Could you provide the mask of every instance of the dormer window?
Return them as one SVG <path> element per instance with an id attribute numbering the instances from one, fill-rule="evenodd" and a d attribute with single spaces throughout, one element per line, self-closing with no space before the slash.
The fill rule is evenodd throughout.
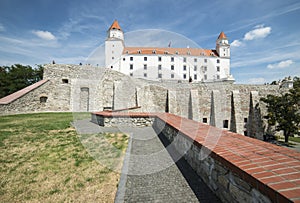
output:
<path id="1" fill-rule="evenodd" d="M 136 51 L 139 53 L 137 54 L 141 54 L 141 50 Z"/>
<path id="2" fill-rule="evenodd" d="M 156 54 L 156 50 L 154 50 L 153 49 L 152 54 Z"/>
<path id="3" fill-rule="evenodd" d="M 127 49 L 126 54 L 129 54 L 129 51 Z"/>
<path id="4" fill-rule="evenodd" d="M 164 54 L 169 54 L 169 52 L 168 51 L 164 51 Z"/>
<path id="5" fill-rule="evenodd" d="M 189 51 L 188 50 L 187 55 L 191 55 L 191 52 Z"/>
<path id="6" fill-rule="evenodd" d="M 176 51 L 175 54 L 178 55 L 179 53 L 180 52 Z"/>

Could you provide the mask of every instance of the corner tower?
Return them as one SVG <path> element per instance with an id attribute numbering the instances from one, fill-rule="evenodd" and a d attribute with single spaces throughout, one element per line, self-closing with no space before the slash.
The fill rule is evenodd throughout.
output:
<path id="1" fill-rule="evenodd" d="M 110 27 L 107 32 L 107 38 L 105 42 L 105 66 L 106 68 L 110 68 L 119 71 L 120 69 L 120 58 L 122 54 L 124 47 L 124 34 L 117 20 L 115 20 Z"/>
<path id="2" fill-rule="evenodd" d="M 223 33 L 225 32 L 221 32 L 218 37 L 217 41 L 216 42 L 216 50 L 219 55 L 220 58 L 230 58 L 230 46 L 227 38 L 225 34 Z"/>

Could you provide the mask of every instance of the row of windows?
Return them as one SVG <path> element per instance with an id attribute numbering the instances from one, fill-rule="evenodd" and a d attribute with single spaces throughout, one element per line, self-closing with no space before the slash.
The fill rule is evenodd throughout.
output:
<path id="1" fill-rule="evenodd" d="M 197 80 L 198 78 L 197 74 L 194 74 L 193 77 L 194 80 Z M 170 78 L 172 79 L 176 76 L 173 74 L 174 73 L 170 74 Z M 183 75 L 183 79 L 187 79 L 187 74 L 183 74 L 182 77 Z M 162 73 L 158 73 L 158 78 L 162 78 Z M 146 79 L 147 77 L 147 73 L 143 73 L 143 75 Z M 207 75 L 204 75 L 204 78 L 202 79 L 207 80 Z M 220 79 L 220 77 L 221 76 L 217 75 L 217 79 Z M 133 76 L 133 73 L 130 73 L 130 76 Z"/>
<path id="2" fill-rule="evenodd" d="M 162 65 L 160 63 L 158 66 L 158 70 L 161 70 L 162 69 Z M 183 71 L 186 71 L 187 70 L 187 66 L 185 65 L 183 65 Z M 207 71 L 207 66 L 204 66 L 203 69 L 203 71 Z M 133 70 L 133 64 L 130 64 L 130 70 Z M 144 70 L 147 70 L 147 64 L 144 64 Z M 173 65 L 171 65 L 171 70 L 174 70 L 175 68 L 175 66 Z M 220 68 L 219 66 L 215 67 L 217 68 L 217 72 L 220 72 Z M 197 67 L 196 64 L 194 67 L 194 71 L 197 71 Z"/>
<path id="3" fill-rule="evenodd" d="M 160 56 L 158 56 L 158 61 L 161 62 L 162 61 L 162 57 Z M 174 57 L 171 57 L 170 61 L 173 62 L 174 62 Z M 186 62 L 187 61 L 185 56 L 183 59 L 183 62 Z M 147 61 L 148 59 L 148 57 L 144 57 L 144 61 Z M 196 62 L 199 60 L 196 58 L 194 58 L 194 62 Z M 220 60 L 218 59 L 215 61 L 218 63 L 220 63 Z M 130 61 L 133 61 L 133 57 L 130 57 Z M 207 59 L 204 59 L 204 63 L 207 63 Z M 123 58 L 123 61 L 127 60 L 125 59 L 127 58 Z M 114 59 L 114 58 L 115 57 L 111 58 Z"/>

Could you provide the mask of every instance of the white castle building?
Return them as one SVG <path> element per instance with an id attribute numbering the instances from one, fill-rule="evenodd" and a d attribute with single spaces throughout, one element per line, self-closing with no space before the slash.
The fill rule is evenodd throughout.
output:
<path id="1" fill-rule="evenodd" d="M 230 46 L 227 38 L 223 31 L 221 32 L 216 41 L 216 49 L 187 48 L 159 47 L 125 47 L 124 34 L 117 20 L 115 20 L 108 30 L 107 33 L 107 38 L 105 42 L 105 66 L 112 69 L 136 78 L 142 78 L 150 80 L 186 80 L 196 82 L 205 82 L 228 81 L 233 82 L 234 78 L 230 73 Z"/>

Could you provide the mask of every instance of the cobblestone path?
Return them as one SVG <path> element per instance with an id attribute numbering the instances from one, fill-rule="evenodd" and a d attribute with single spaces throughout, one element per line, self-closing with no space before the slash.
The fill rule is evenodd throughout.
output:
<path id="1" fill-rule="evenodd" d="M 175 163 L 171 157 L 176 157 L 176 153 L 164 139 L 157 136 L 153 129 L 149 127 L 149 128 L 132 128 L 126 133 L 130 133 L 131 137 L 124 162 L 122 173 L 115 202 L 197 202 L 221 202 L 202 181 L 199 176 L 195 173 L 183 158 L 180 159 Z M 164 144 L 169 147 L 166 148 Z M 122 131 L 126 131 L 124 128 Z"/>

